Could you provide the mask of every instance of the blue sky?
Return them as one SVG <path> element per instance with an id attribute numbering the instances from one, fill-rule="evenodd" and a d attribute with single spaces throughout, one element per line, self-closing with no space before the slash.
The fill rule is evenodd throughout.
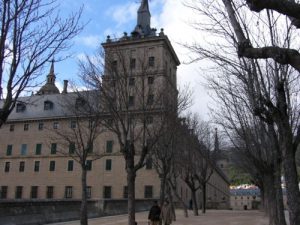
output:
<path id="1" fill-rule="evenodd" d="M 77 63 L 80 58 L 86 54 L 93 54 L 99 47 L 101 43 L 105 41 L 107 35 L 114 37 L 120 37 L 125 32 L 130 33 L 134 28 L 136 24 L 137 10 L 140 4 L 140 0 L 57 0 L 60 4 L 60 9 L 63 15 L 76 11 L 82 6 L 84 6 L 82 18 L 83 23 L 88 23 L 80 34 L 73 40 L 72 47 L 68 53 L 71 57 L 61 62 L 56 62 L 55 69 L 57 80 L 56 85 L 61 88 L 64 79 L 72 80 L 76 80 L 77 74 Z M 185 85 L 189 85 L 194 90 L 194 105 L 191 111 L 197 111 L 204 117 L 208 118 L 208 105 L 212 104 L 207 94 L 207 91 L 202 84 L 205 82 L 201 74 L 204 73 L 200 64 L 187 65 L 184 63 L 188 60 L 190 55 L 188 51 L 181 46 L 180 43 L 199 41 L 206 38 L 200 33 L 198 33 L 188 24 L 197 18 L 192 11 L 183 5 L 184 0 L 150 0 L 149 3 L 151 14 L 151 26 L 158 29 L 163 28 L 165 33 L 169 38 L 182 64 L 178 68 L 178 87 L 182 89 Z M 48 71 L 44 71 L 46 76 Z"/>

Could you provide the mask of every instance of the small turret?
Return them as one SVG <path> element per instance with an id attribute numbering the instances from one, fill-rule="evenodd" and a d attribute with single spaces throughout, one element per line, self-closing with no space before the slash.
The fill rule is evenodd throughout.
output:
<path id="1" fill-rule="evenodd" d="M 60 93 L 58 89 L 55 85 L 55 80 L 56 78 L 54 68 L 54 58 L 51 63 L 51 65 L 49 73 L 47 76 L 47 80 L 46 84 L 41 87 L 41 88 L 37 93 L 38 95 L 49 94 L 56 94 Z"/>

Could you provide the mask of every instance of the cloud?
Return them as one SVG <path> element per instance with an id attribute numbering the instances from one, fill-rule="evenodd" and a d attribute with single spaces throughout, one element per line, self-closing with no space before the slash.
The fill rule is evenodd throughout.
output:
<path id="1" fill-rule="evenodd" d="M 106 15 L 111 17 L 117 24 L 117 27 L 120 27 L 136 19 L 138 4 L 133 2 L 131 2 L 121 5 L 117 5 L 110 8 L 106 11 Z"/>
<path id="2" fill-rule="evenodd" d="M 103 38 L 101 36 L 97 35 L 86 35 L 88 36 L 84 36 L 78 37 L 75 39 L 76 43 L 83 45 L 87 47 L 95 49 L 95 48 L 99 47 L 101 40 L 103 40 Z"/>
<path id="3" fill-rule="evenodd" d="M 206 83 L 204 76 L 203 68 L 208 66 L 201 62 L 190 64 L 184 64 L 190 60 L 191 54 L 187 49 L 182 46 L 183 43 L 192 43 L 196 41 L 200 41 L 204 39 L 204 34 L 197 32 L 191 27 L 190 23 L 196 19 L 199 19 L 188 8 L 183 5 L 183 0 L 164 0 L 162 11 L 158 14 L 152 14 L 152 26 L 160 28 L 161 27 L 165 28 L 164 32 L 169 38 L 182 64 L 178 68 L 177 74 L 178 80 L 178 85 L 181 87 L 189 83 L 194 92 L 194 104 L 191 110 L 200 114 L 204 119 L 208 119 L 209 115 L 209 111 L 208 107 L 213 107 L 214 103 L 208 95 L 209 90 L 205 88 L 204 83 Z"/>

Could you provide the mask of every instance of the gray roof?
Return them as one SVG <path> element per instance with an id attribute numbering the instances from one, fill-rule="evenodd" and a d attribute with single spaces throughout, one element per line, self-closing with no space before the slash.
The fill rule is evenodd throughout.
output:
<path id="1" fill-rule="evenodd" d="M 26 108 L 22 111 L 17 113 L 17 105 L 14 109 L 9 116 L 7 122 L 17 121 L 32 120 L 38 120 L 49 119 L 62 118 L 66 117 L 75 116 L 74 108 L 69 106 L 75 106 L 76 102 L 76 99 L 83 95 L 83 93 L 93 93 L 90 91 L 88 92 L 81 92 L 79 93 L 73 92 L 65 94 L 53 94 L 35 95 L 28 97 L 22 97 L 18 98 L 18 104 L 23 104 Z M 51 109 L 47 110 L 44 109 L 45 102 L 51 102 L 53 107 Z M 2 106 L 3 102 L 0 100 L 0 107 Z"/>

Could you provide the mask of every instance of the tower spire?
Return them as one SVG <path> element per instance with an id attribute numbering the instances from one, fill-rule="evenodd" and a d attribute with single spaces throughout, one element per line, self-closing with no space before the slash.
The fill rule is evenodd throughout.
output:
<path id="1" fill-rule="evenodd" d="M 142 0 L 139 8 L 137 14 L 137 24 L 133 33 L 136 34 L 147 36 L 151 35 L 153 33 L 151 27 L 151 15 L 150 13 L 148 0 Z"/>
<path id="2" fill-rule="evenodd" d="M 56 83 L 55 82 L 55 78 L 56 78 L 54 70 L 54 57 L 51 62 L 51 65 L 49 73 L 47 76 L 47 83 L 52 84 Z"/>

